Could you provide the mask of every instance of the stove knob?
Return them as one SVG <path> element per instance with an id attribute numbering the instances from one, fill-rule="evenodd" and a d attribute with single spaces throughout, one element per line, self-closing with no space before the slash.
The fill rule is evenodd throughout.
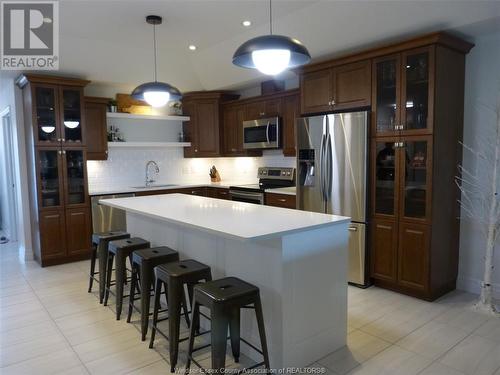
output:
<path id="1" fill-rule="evenodd" d="M 287 172 L 283 171 L 282 173 L 283 177 L 286 173 Z"/>
<path id="2" fill-rule="evenodd" d="M 290 176 L 291 174 L 291 172 L 287 172 L 287 176 Z"/>

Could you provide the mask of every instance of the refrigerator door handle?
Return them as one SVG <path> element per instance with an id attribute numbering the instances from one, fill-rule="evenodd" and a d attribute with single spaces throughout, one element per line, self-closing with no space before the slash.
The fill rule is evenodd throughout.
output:
<path id="1" fill-rule="evenodd" d="M 325 154 L 326 142 L 326 138 L 325 134 L 323 134 L 321 139 L 320 154 L 320 166 L 319 170 L 320 190 L 323 202 L 324 201 L 326 200 L 325 181 L 325 173 L 326 169 L 325 164 L 326 158 Z"/>
<path id="2" fill-rule="evenodd" d="M 333 164 L 332 145 L 331 134 L 329 133 L 327 137 L 327 165 L 326 167 L 328 176 L 326 192 L 327 192 L 327 199 L 331 199 L 332 190 L 333 182 Z"/>

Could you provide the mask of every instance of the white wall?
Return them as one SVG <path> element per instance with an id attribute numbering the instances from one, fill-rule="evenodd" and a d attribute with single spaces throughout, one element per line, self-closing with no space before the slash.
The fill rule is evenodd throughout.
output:
<path id="1" fill-rule="evenodd" d="M 17 226 L 17 232 L 19 244 L 20 255 L 26 259 L 32 259 L 33 255 L 32 248 L 28 189 L 28 183 L 26 161 L 25 136 L 23 114 L 23 105 L 22 101 L 21 90 L 15 87 L 13 78 L 6 76 L 0 76 L 0 111 L 10 105 L 11 113 L 12 135 L 14 139 L 14 175 L 16 187 L 17 205 L 16 203 L 18 225 Z"/>
<path id="2" fill-rule="evenodd" d="M 466 67 L 464 143 L 480 149 L 481 145 L 481 140 L 495 125 L 495 119 L 494 114 L 485 110 L 483 106 L 495 107 L 499 105 L 500 95 L 500 33 L 496 33 L 480 37 L 475 40 L 475 46 L 467 56 Z M 478 293 L 484 269 L 483 264 L 485 241 L 479 224 L 469 219 L 461 219 L 459 275 L 458 288 Z M 497 243 L 497 252 L 494 263 L 496 268 L 494 276 L 494 288 L 497 298 L 500 298 L 500 253 L 500 248 Z M 473 159 L 469 154 L 465 153 L 463 162 L 465 167 L 472 171 L 482 171 L 482 173 L 491 173 L 475 163 Z"/>

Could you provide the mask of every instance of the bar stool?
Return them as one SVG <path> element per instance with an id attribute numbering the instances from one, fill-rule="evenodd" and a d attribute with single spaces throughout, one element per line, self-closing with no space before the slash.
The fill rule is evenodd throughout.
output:
<path id="1" fill-rule="evenodd" d="M 123 231 L 109 231 L 111 232 L 94 233 L 92 236 L 92 245 L 91 261 L 89 279 L 89 287 L 88 292 L 91 293 L 94 280 L 99 283 L 99 295 L 100 303 L 103 303 L 105 289 L 106 271 L 106 266 L 108 245 L 110 241 L 122 239 L 130 238 L 130 234 Z M 99 258 L 99 272 L 95 272 L 96 258 Z M 99 275 L 99 279 L 96 279 L 95 275 Z"/>
<path id="2" fill-rule="evenodd" d="M 165 264 L 155 267 L 155 274 L 156 278 L 155 289 L 155 299 L 153 317 L 151 338 L 149 347 L 153 348 L 156 331 L 169 340 L 169 351 L 171 368 L 171 372 L 174 372 L 177 363 L 179 342 L 188 339 L 186 338 L 179 340 L 181 305 L 184 305 L 184 313 L 188 326 L 194 326 L 189 321 L 184 294 L 184 285 L 186 285 L 191 299 L 194 285 L 203 281 L 211 281 L 211 271 L 209 266 L 194 260 L 183 260 L 183 261 Z M 166 286 L 168 299 L 167 300 L 168 309 L 169 331 L 168 336 L 159 329 L 157 323 L 165 319 L 158 320 L 158 314 L 160 307 L 160 297 L 162 284 Z M 198 325 L 195 323 L 194 331 L 199 331 Z"/>
<path id="3" fill-rule="evenodd" d="M 148 249 L 137 250 L 132 253 L 132 275 L 127 322 L 130 322 L 133 310 L 133 308 L 141 312 L 141 340 L 145 341 L 148 329 L 150 305 L 150 300 L 151 286 L 154 285 L 154 267 L 162 264 L 179 261 L 179 253 L 168 247 L 156 247 Z M 134 305 L 137 284 L 140 279 L 140 292 L 141 308 L 137 309 Z"/>
<path id="4" fill-rule="evenodd" d="M 219 371 L 225 367 L 227 339 L 227 331 L 229 325 L 232 352 L 235 362 L 239 362 L 240 350 L 240 340 L 258 352 L 263 355 L 263 362 L 258 363 L 246 369 L 252 369 L 263 365 L 269 371 L 270 367 L 260 295 L 258 287 L 255 286 L 235 277 L 228 277 L 201 284 L 195 285 L 192 306 L 192 324 L 190 328 L 190 334 L 186 368 L 185 372 L 189 373 L 191 360 L 205 373 L 206 372 L 198 362 L 192 358 L 192 353 L 211 345 L 212 349 L 211 354 L 212 369 Z M 244 339 L 240 337 L 240 312 L 241 308 L 254 308 L 258 326 L 262 351 Z M 194 349 L 195 326 L 194 322 L 199 320 L 200 312 L 200 305 L 207 307 L 210 311 L 211 323 L 211 344 Z"/>
<path id="5" fill-rule="evenodd" d="M 104 305 L 107 305 L 108 300 L 111 287 L 111 279 L 113 263 L 114 258 L 116 257 L 115 274 L 116 294 L 115 292 L 116 302 L 116 319 L 119 320 L 121 315 L 123 300 L 123 290 L 127 275 L 126 263 L 126 259 L 131 257 L 133 251 L 151 247 L 150 246 L 150 242 L 138 237 L 132 237 L 134 238 L 123 239 L 110 242 L 108 246 L 106 285 L 106 289 L 104 301 Z"/>

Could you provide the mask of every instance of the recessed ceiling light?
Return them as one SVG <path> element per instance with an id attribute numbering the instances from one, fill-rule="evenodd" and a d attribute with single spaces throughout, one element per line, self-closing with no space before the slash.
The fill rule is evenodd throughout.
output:
<path id="1" fill-rule="evenodd" d="M 242 25 L 246 27 L 248 27 L 252 25 L 252 22 L 248 20 L 244 20 L 243 22 L 242 20 Z"/>
<path id="2" fill-rule="evenodd" d="M 194 51 L 198 48 L 194 45 L 190 45 L 188 46 L 189 50 Z"/>

